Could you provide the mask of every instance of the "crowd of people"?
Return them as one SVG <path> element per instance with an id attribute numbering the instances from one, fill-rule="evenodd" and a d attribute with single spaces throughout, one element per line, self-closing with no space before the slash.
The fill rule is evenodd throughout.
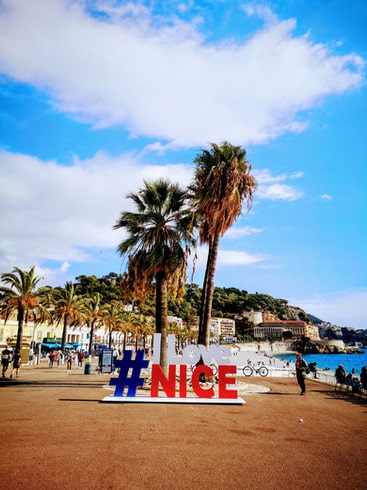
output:
<path id="1" fill-rule="evenodd" d="M 60 350 L 51 349 L 47 355 L 48 363 L 48 367 L 52 369 L 55 364 L 59 368 L 66 363 L 66 368 L 67 372 L 71 372 L 73 363 L 77 358 L 77 369 L 82 368 L 83 366 L 83 361 L 88 355 L 81 350 L 75 353 L 69 349 L 64 353 Z M 22 362 L 20 349 L 14 350 L 7 344 L 1 355 L 1 359 L 2 377 L 5 378 L 7 372 L 11 369 L 10 378 L 19 377 L 19 370 Z M 33 359 L 33 351 L 29 356 L 29 363 L 32 363 Z"/>
<path id="2" fill-rule="evenodd" d="M 59 369 L 65 362 L 67 367 L 67 372 L 71 372 L 73 363 L 77 358 L 77 367 L 78 369 L 83 367 L 83 361 L 87 355 L 81 350 L 75 353 L 70 349 L 66 350 L 65 355 L 60 349 L 58 350 L 51 349 L 48 355 L 48 364 L 49 368 L 53 368 L 55 362 Z"/>
<path id="3" fill-rule="evenodd" d="M 342 364 L 340 364 L 335 371 L 335 375 L 336 383 L 352 387 L 352 391 L 358 391 L 362 389 L 367 391 L 367 366 L 363 366 L 359 378 L 354 376 L 354 372 L 347 374 Z"/>
<path id="4" fill-rule="evenodd" d="M 19 371 L 21 363 L 21 354 L 19 349 L 12 351 L 7 344 L 6 347 L 2 352 L 1 358 L 2 372 L 2 377 L 6 377 L 5 374 L 8 370 L 11 365 L 12 368 L 10 378 L 14 376 L 19 378 Z"/>
<path id="5" fill-rule="evenodd" d="M 354 369 L 352 373 L 346 374 L 344 367 L 340 364 L 335 371 L 335 378 L 337 383 L 351 387 L 353 392 L 361 392 L 361 390 L 367 391 L 367 366 L 362 367 L 359 378 L 354 375 Z M 301 395 L 306 395 L 306 378 L 308 374 L 313 373 L 314 378 L 317 378 L 316 362 L 308 364 L 302 357 L 302 353 L 297 353 L 295 365 L 297 382 L 301 390 Z"/>
<path id="6" fill-rule="evenodd" d="M 51 349 L 46 355 L 49 369 L 55 366 L 59 368 L 66 364 L 66 371 L 71 373 L 72 366 L 76 364 L 78 370 L 83 368 L 83 361 L 88 357 L 88 353 L 83 351 L 82 349 L 75 351 L 67 348 L 64 354 L 61 349 Z M 15 377 L 19 377 L 19 371 L 21 364 L 21 354 L 19 350 L 14 350 L 7 344 L 1 355 L 2 378 L 5 378 L 9 368 L 12 368 L 10 378 Z M 121 353 L 117 348 L 114 348 L 112 354 L 112 360 L 111 367 L 113 373 L 116 368 L 116 362 Z M 102 349 L 95 354 L 99 357 L 98 368 L 99 372 L 102 372 Z M 33 364 L 33 351 L 30 350 L 29 355 L 29 364 Z"/>

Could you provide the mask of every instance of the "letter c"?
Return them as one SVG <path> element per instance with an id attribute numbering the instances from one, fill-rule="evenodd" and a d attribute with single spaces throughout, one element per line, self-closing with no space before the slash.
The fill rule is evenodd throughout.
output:
<path id="1" fill-rule="evenodd" d="M 197 366 L 192 375 L 192 387 L 196 395 L 197 395 L 201 398 L 212 398 L 214 395 L 214 388 L 205 389 L 200 386 L 199 378 L 201 374 L 205 374 L 207 376 L 214 376 L 212 369 L 208 365 L 204 365 Z"/>

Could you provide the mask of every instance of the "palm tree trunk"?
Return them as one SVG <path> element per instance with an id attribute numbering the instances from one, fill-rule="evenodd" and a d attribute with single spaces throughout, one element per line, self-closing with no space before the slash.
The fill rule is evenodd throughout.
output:
<path id="1" fill-rule="evenodd" d="M 23 306 L 19 305 L 18 308 L 18 325 L 17 338 L 15 350 L 17 350 L 21 351 L 22 342 L 23 338 L 23 327 L 25 314 L 25 310 Z"/>
<path id="2" fill-rule="evenodd" d="M 205 272 L 203 283 L 201 298 L 200 307 L 199 319 L 199 323 L 198 344 L 205 345 L 205 336 L 204 317 L 204 313 L 206 305 L 206 300 L 208 292 L 208 276 L 209 272 L 210 254 L 211 249 L 209 245 L 208 255 Z"/>
<path id="3" fill-rule="evenodd" d="M 156 279 L 156 329 L 158 333 L 161 333 L 161 340 L 160 363 L 163 372 L 167 373 L 167 335 L 168 321 L 167 314 L 168 316 L 167 295 L 167 288 L 168 284 L 166 276 L 162 273 L 158 273 Z"/>
<path id="4" fill-rule="evenodd" d="M 205 281 L 203 287 L 202 302 L 200 319 L 198 343 L 205 345 L 208 349 L 209 346 L 210 330 L 210 324 L 212 308 L 212 304 L 214 289 L 214 282 L 216 265 L 219 246 L 219 234 L 214 237 L 213 241 L 209 243 L 209 248 L 207 264 L 205 275 Z"/>
<path id="5" fill-rule="evenodd" d="M 90 325 L 90 339 L 88 349 L 88 355 L 91 356 L 92 354 L 92 350 L 93 340 L 94 332 L 95 320 L 92 320 L 91 324 Z"/>
<path id="6" fill-rule="evenodd" d="M 66 343 L 67 331 L 67 322 L 68 318 L 66 313 L 64 317 L 63 327 L 62 338 L 61 350 L 64 354 L 65 352 Z"/>

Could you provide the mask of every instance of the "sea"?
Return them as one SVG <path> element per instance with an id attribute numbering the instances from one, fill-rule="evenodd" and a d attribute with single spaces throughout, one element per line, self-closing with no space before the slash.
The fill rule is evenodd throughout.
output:
<path id="1" fill-rule="evenodd" d="M 335 371 L 339 364 L 342 364 L 347 374 L 351 373 L 359 375 L 363 366 L 367 366 L 367 349 L 362 349 L 363 353 L 343 354 L 304 354 L 303 357 L 308 364 L 315 362 L 317 363 L 317 368 L 319 369 L 326 370 L 324 369 Z M 275 356 L 278 358 L 285 359 L 286 361 L 293 362 L 295 361 L 295 354 L 281 354 Z"/>

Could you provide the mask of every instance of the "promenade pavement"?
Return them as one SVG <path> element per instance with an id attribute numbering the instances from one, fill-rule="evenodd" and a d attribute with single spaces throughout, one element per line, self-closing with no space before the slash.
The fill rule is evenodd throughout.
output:
<path id="1" fill-rule="evenodd" d="M 97 375 L 94 368 L 90 376 L 74 367 L 70 375 L 65 368 L 21 367 L 20 378 L 0 380 L 1 421 L 0 489 L 30 489 L 48 490 L 61 488 L 130 489 L 254 489 L 346 489 L 361 490 L 367 488 L 367 399 L 335 393 L 333 386 L 307 379 L 308 395 L 302 397 L 294 378 L 267 378 L 253 377 L 241 380 L 250 384 L 248 391 L 243 383 L 240 394 L 246 402 L 243 406 L 222 405 L 138 404 L 100 403 L 104 397 L 113 393 L 108 386 L 110 375 Z M 251 389 L 258 384 L 259 390 Z"/>

